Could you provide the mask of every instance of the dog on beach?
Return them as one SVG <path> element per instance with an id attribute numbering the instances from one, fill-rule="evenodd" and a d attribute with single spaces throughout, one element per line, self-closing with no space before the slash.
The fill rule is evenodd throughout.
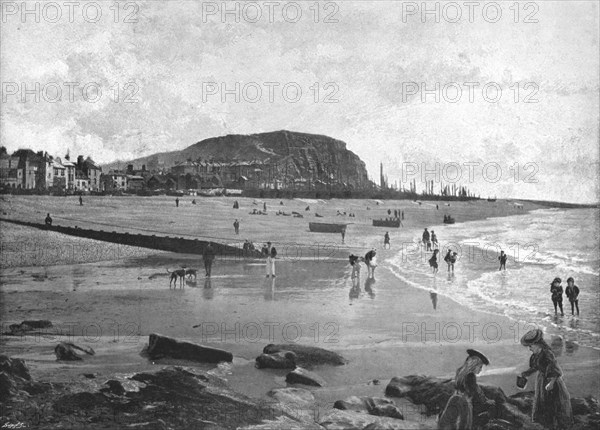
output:
<path id="1" fill-rule="evenodd" d="M 189 269 L 185 269 L 186 276 L 187 276 L 190 281 L 193 275 L 194 279 L 195 281 L 197 277 L 197 270 L 195 269 L 187 268 Z"/>
<path id="2" fill-rule="evenodd" d="M 170 288 L 172 283 L 176 289 L 177 285 L 177 279 L 179 279 L 180 283 L 180 287 L 183 288 L 184 279 L 186 275 L 186 269 L 182 268 L 183 269 L 177 269 L 171 272 L 168 268 L 167 271 L 170 275 L 169 289 Z"/>

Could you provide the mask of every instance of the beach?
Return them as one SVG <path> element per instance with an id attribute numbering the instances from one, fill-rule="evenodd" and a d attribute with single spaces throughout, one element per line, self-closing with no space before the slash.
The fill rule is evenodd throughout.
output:
<path id="1" fill-rule="evenodd" d="M 535 292 L 546 315 L 529 314 L 504 298 L 492 297 L 484 287 L 505 289 L 528 269 L 530 262 L 523 257 L 509 259 L 505 278 L 498 277 L 495 250 L 485 246 L 507 238 L 492 236 L 486 228 L 512 230 L 528 216 L 545 217 L 549 209 L 525 201 L 523 210 L 506 201 L 436 202 L 353 200 L 308 200 L 182 197 L 178 208 L 171 197 L 85 197 L 81 207 L 74 197 L 47 197 L 3 196 L 3 217 L 39 222 L 50 212 L 56 224 L 100 229 L 207 239 L 238 246 L 247 238 L 258 245 L 270 240 L 279 251 L 275 278 L 265 278 L 264 260 L 217 256 L 210 281 L 200 269 L 198 279 L 186 281 L 185 288 L 170 289 L 167 270 L 183 266 L 202 269 L 201 257 L 103 243 L 2 223 L 1 313 L 3 329 L 25 320 L 50 319 L 54 327 L 34 336 L 2 336 L 3 353 L 25 360 L 36 379 L 52 382 L 77 380 L 82 373 L 97 373 L 105 379 L 181 362 L 164 359 L 154 363 L 139 354 L 153 332 L 230 351 L 235 356 L 232 363 L 217 366 L 194 364 L 222 376 L 234 390 L 255 399 L 263 399 L 271 388 L 285 387 L 285 371 L 255 369 L 254 360 L 268 343 L 297 343 L 324 348 L 342 354 L 350 363 L 341 367 L 318 366 L 315 370 L 328 384 L 313 391 L 320 407 L 330 409 L 334 402 L 350 395 L 383 396 L 384 387 L 392 377 L 419 374 L 451 378 L 466 356 L 466 348 L 479 349 L 491 359 L 477 381 L 501 387 L 508 395 L 518 392 L 515 377 L 528 367 L 530 353 L 518 340 L 530 327 L 542 327 L 557 356 L 572 396 L 600 395 L 597 373 L 600 353 L 594 342 L 598 333 L 597 316 L 582 318 L 580 332 L 567 317 L 564 321 L 552 319 L 550 299 Z M 430 255 L 414 246 L 425 226 L 436 231 L 441 247 L 464 250 L 452 277 L 441 260 L 439 274 L 433 277 L 427 264 Z M 64 338 L 94 348 L 97 354 L 75 363 L 56 362 L 53 347 Z M 374 246 L 378 249 L 375 281 L 367 280 L 364 265 L 358 285 L 352 283 L 348 254 L 362 255 Z M 338 234 L 309 233 L 308 221 L 349 223 L 344 244 Z M 582 312 L 589 314 L 598 291 L 589 283 L 598 277 L 597 268 L 582 278 Z M 389 217 L 387 209 L 404 211 L 403 227 L 397 229 L 373 228 L 370 220 Z M 545 291 L 557 268 L 539 263 L 528 282 L 539 279 L 540 291 Z M 423 420 L 419 410 L 397 399 L 405 415 L 435 426 L 435 420 Z M 588 260 L 569 268 L 579 277 L 596 258 L 591 247 Z M 464 248 L 470 234 L 479 257 L 469 258 Z M 278 210 L 302 213 L 304 218 L 276 216 Z M 390 231 L 392 249 L 383 250 L 383 233 Z M 254 208 L 261 209 L 266 202 L 269 215 L 248 215 Z M 441 224 L 443 215 L 452 215 L 458 223 L 450 226 Z M 233 220 L 240 219 L 240 236 L 233 234 Z M 357 217 L 337 216 L 337 212 L 355 213 Z M 506 310 L 489 298 L 508 303 Z M 480 282 L 482 295 L 471 292 Z M 539 252 L 542 257 L 549 246 L 543 243 Z M 574 212 L 560 210 L 560 217 Z M 524 246 L 535 238 L 523 238 Z M 231 208 L 238 199 L 240 210 Z"/>

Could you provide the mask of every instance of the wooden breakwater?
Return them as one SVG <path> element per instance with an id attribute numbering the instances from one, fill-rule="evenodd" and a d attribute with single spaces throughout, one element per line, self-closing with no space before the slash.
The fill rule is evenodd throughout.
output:
<path id="1" fill-rule="evenodd" d="M 131 234 L 126 232 L 122 233 L 114 231 L 110 232 L 102 230 L 85 229 L 77 227 L 71 227 L 56 225 L 47 225 L 43 224 L 4 218 L 0 218 L 1 221 L 48 231 L 52 231 L 72 236 L 131 246 L 167 251 L 177 253 L 196 254 L 201 255 L 209 243 L 212 245 L 215 255 L 224 256 L 229 256 L 249 258 L 261 258 L 261 251 L 245 251 L 240 247 L 222 244 L 210 241 L 195 239 L 188 239 L 181 237 L 160 236 L 143 234 Z"/>

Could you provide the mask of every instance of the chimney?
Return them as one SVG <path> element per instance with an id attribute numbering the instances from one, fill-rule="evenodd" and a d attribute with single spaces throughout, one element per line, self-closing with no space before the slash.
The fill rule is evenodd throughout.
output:
<path id="1" fill-rule="evenodd" d="M 79 155 L 77 158 L 77 167 L 79 170 L 83 170 L 83 166 L 84 158 L 82 155 Z"/>

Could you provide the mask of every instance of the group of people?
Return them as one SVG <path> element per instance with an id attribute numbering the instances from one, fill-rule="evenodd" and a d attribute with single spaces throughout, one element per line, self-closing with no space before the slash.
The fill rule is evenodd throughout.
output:
<path id="1" fill-rule="evenodd" d="M 360 263 L 363 262 L 366 264 L 368 272 L 367 273 L 367 278 L 370 279 L 374 278 L 374 272 L 377 265 L 376 260 L 376 248 L 372 248 L 371 250 L 366 253 L 364 257 L 360 257 L 353 254 L 349 255 L 349 261 L 352 268 L 351 279 L 360 278 L 360 269 L 361 271 Z"/>
<path id="2" fill-rule="evenodd" d="M 564 316 L 563 305 L 563 288 L 561 284 L 562 282 L 561 278 L 556 277 L 552 282 L 550 286 L 551 297 L 556 315 L 558 312 L 557 307 L 559 308 L 562 316 Z M 574 278 L 570 276 L 567 280 L 567 286 L 564 292 L 570 302 L 572 314 L 573 316 L 576 308 L 577 316 L 579 316 L 579 307 L 578 305 L 580 290 L 574 283 Z"/>
<path id="3" fill-rule="evenodd" d="M 534 395 L 532 411 L 532 421 L 552 429 L 567 429 L 573 424 L 573 417 L 569 393 L 563 378 L 563 373 L 550 347 L 543 338 L 543 332 L 539 329 L 528 331 L 520 340 L 522 345 L 529 348 L 532 353 L 529 362 L 529 368 L 520 374 L 517 379 L 517 386 L 525 388 L 527 381 L 527 377 L 537 372 L 534 388 Z M 438 420 L 438 429 L 445 430 L 483 428 L 491 419 L 502 417 L 503 405 L 492 399 L 488 399 L 478 384 L 476 375 L 480 373 L 484 365 L 489 365 L 491 361 L 482 353 L 473 349 L 467 349 L 468 356 L 462 366 L 457 369 L 454 381 L 455 392 L 448 401 Z"/>
<path id="4" fill-rule="evenodd" d="M 430 233 L 426 227 L 422 235 L 422 240 L 423 246 L 427 247 L 426 248 L 426 251 L 431 251 L 435 248 L 438 248 L 439 246 L 438 242 L 437 237 L 434 230 L 433 229 Z"/>

